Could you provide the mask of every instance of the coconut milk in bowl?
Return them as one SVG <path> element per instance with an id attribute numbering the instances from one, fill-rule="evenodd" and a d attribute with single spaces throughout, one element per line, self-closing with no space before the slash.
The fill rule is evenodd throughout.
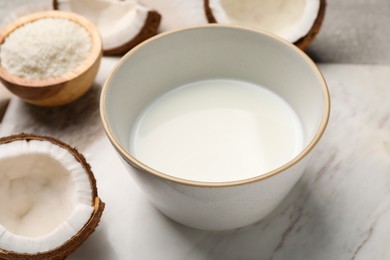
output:
<path id="1" fill-rule="evenodd" d="M 284 198 L 302 174 L 312 150 L 324 132 L 328 120 L 330 107 L 329 95 L 325 82 L 313 62 L 296 47 L 272 35 L 240 27 L 209 25 L 201 27 L 189 28 L 160 35 L 141 44 L 126 54 L 105 83 L 101 98 L 101 117 L 108 137 L 128 167 L 130 174 L 152 202 L 161 212 L 180 223 L 200 229 L 223 230 L 241 227 L 258 221 L 271 212 Z"/>
<path id="2" fill-rule="evenodd" d="M 167 93 L 150 104 L 140 116 L 133 128 L 129 146 L 134 156 L 147 165 L 162 172 L 168 173 L 180 178 L 197 181 L 214 182 L 235 181 L 254 177 L 260 174 L 272 171 L 290 160 L 302 150 L 303 142 L 303 130 L 298 116 L 285 100 L 264 87 L 240 80 L 224 79 L 210 79 L 190 83 L 179 87 Z"/>

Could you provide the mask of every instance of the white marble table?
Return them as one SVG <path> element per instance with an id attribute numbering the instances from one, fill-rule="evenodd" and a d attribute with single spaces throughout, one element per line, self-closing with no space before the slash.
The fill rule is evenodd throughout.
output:
<path id="1" fill-rule="evenodd" d="M 158 212 L 147 200 L 126 171 L 103 132 L 98 111 L 99 91 L 109 71 L 118 60 L 114 58 L 104 58 L 95 85 L 83 98 L 65 107 L 52 109 L 32 107 L 13 97 L 0 127 L 0 136 L 23 132 L 51 135 L 79 148 L 91 165 L 96 177 L 100 195 L 106 206 L 101 222 L 94 234 L 72 255 L 70 259 L 268 259 L 333 259 L 390 259 L 390 66 L 372 66 L 319 64 L 328 83 L 332 100 L 332 110 L 328 129 L 320 142 L 304 175 L 288 196 L 274 212 L 261 222 L 243 229 L 221 232 L 206 232 L 185 227 L 170 220 Z"/>
<path id="2" fill-rule="evenodd" d="M 11 96 L 11 94 L 5 87 L 4 88 L 0 82 L 0 124 L 1 124 L 2 119 L 9 103 Z"/>

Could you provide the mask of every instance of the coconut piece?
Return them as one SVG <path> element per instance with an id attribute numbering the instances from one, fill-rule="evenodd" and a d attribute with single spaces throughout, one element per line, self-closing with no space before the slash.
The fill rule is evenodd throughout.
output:
<path id="1" fill-rule="evenodd" d="M 53 8 L 57 10 L 73 12 L 84 16 L 97 26 L 102 36 L 103 50 L 103 55 L 119 55 L 123 54 L 141 42 L 157 34 L 158 28 L 160 24 L 161 18 L 159 13 L 135 1 L 127 0 L 123 1 L 103 0 L 53 0 Z"/>
<path id="2" fill-rule="evenodd" d="M 21 5 L 14 9 L 13 8 L 11 12 L 7 12 L 0 20 L 0 28 L 4 27 L 23 16 L 38 12 L 48 11 L 52 10 L 52 5 L 51 1 L 40 1 L 38 2 L 34 1 L 33 3 Z"/>
<path id="3" fill-rule="evenodd" d="M 156 10 L 161 14 L 163 18 L 161 22 L 160 31 L 163 32 L 180 28 L 188 26 L 209 24 L 209 23 L 204 13 L 204 5 L 203 1 L 177 0 L 170 0 L 166 1 L 160 0 L 140 0 L 141 3 L 152 8 Z"/>
<path id="4" fill-rule="evenodd" d="M 97 195 L 96 181 L 89 165 L 84 158 L 78 151 L 66 144 L 54 138 L 25 134 L 16 135 L 0 138 L 0 259 L 63 259 L 79 247 L 95 229 L 99 222 L 104 208 L 104 204 Z"/>
<path id="5" fill-rule="evenodd" d="M 326 5 L 326 0 L 320 0 L 320 5 L 318 13 L 316 18 L 312 26 L 307 34 L 296 41 L 293 43 L 296 45 L 301 49 L 304 50 L 313 42 L 316 36 L 320 30 L 325 15 Z"/>
<path id="6" fill-rule="evenodd" d="M 211 23 L 220 23 L 235 24 L 254 27 L 271 32 L 285 39 L 290 42 L 295 44 L 302 49 L 306 49 L 314 39 L 320 28 L 325 14 L 326 0 L 297 0 L 293 1 L 283 0 L 268 0 L 264 1 L 248 0 L 237 1 L 233 0 L 204 0 L 204 8 L 207 19 Z"/>

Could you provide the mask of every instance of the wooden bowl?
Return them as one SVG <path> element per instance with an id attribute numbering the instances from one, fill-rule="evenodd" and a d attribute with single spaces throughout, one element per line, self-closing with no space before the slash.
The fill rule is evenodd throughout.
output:
<path id="1" fill-rule="evenodd" d="M 74 70 L 59 77 L 35 80 L 28 79 L 16 76 L 11 74 L 0 65 L 0 80 L 10 91 L 28 103 L 40 106 L 59 106 L 69 103 L 82 96 L 91 86 L 97 74 L 102 54 L 102 43 L 98 29 L 91 22 L 79 15 L 73 13 L 57 11 L 45 11 L 31 14 L 20 18 L 14 21 L 4 28 L 0 33 L 0 46 L 4 42 L 7 36 L 20 27 L 28 23 L 44 18 L 64 18 L 76 23 L 84 28 L 89 32 L 91 39 L 91 49 L 88 55 L 82 63 Z"/>

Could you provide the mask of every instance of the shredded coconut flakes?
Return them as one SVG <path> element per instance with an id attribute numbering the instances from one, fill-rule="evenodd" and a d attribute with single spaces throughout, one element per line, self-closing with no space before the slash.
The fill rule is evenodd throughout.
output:
<path id="1" fill-rule="evenodd" d="M 44 18 L 27 24 L 17 29 L 8 36 L 0 47 L 0 56 L 1 66 L 11 74 L 28 79 L 44 79 L 61 76 L 76 69 L 87 56 L 91 48 L 91 39 L 89 34 L 85 28 L 67 19 L 61 18 Z"/>

